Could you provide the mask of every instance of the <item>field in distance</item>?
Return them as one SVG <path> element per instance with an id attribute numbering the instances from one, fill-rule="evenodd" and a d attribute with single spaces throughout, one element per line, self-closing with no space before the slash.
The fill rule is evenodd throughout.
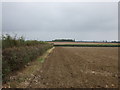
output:
<path id="1" fill-rule="evenodd" d="M 109 43 L 103 42 L 47 42 L 50 43 L 55 43 L 53 44 L 58 45 L 71 44 L 108 44 L 117 45 L 119 43 L 111 43 L 107 42 Z"/>
<path id="2" fill-rule="evenodd" d="M 78 46 L 88 47 L 86 46 L 93 47 L 120 47 L 120 44 L 118 43 L 102 42 L 47 42 L 49 43 L 53 43 L 55 47 L 56 46 L 77 46 L 80 47 Z"/>

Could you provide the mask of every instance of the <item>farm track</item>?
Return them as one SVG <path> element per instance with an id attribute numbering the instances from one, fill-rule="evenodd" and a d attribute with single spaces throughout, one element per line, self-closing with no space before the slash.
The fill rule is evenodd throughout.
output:
<path id="1" fill-rule="evenodd" d="M 112 48 L 114 47 L 56 47 L 52 53 L 48 56 L 39 72 L 37 73 L 35 78 L 34 79 L 28 87 L 31 88 L 93 88 L 91 87 L 97 88 L 95 87 L 104 88 L 117 88 L 118 86 L 118 78 L 117 74 L 118 66 L 118 48 L 116 47 Z"/>

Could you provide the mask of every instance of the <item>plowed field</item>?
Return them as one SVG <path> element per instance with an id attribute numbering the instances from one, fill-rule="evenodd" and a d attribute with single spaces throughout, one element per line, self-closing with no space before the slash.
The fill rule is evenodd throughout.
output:
<path id="1" fill-rule="evenodd" d="M 102 88 L 117 88 L 118 86 L 118 74 L 117 76 L 118 68 L 118 48 L 116 47 L 56 47 L 53 51 L 47 58 L 44 63 L 41 69 L 37 74 L 28 87 L 35 88 L 97 88 L 95 87 Z"/>

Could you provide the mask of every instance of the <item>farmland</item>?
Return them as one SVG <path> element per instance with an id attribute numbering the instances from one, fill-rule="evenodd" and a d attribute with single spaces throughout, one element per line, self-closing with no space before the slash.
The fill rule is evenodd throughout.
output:
<path id="1" fill-rule="evenodd" d="M 8 48 L 3 49 L 3 57 L 2 57 L 4 61 L 3 62 L 4 67 L 3 68 L 4 72 L 2 73 L 6 76 L 10 73 L 14 71 L 14 72 L 15 73 L 11 74 L 9 82 L 6 82 L 5 87 L 8 86 L 12 88 L 117 88 L 118 86 L 118 48 L 117 46 L 113 47 L 114 45 L 118 45 L 118 43 L 91 43 L 65 42 L 49 42 L 50 44 L 42 42 L 41 44 L 41 42 L 31 41 L 30 42 L 24 41 L 23 45 L 18 45 L 14 47 L 13 48 L 14 45 Z M 52 48 L 51 43 L 54 43 L 54 48 L 52 50 L 45 58 L 38 57 L 38 56 L 42 56 L 48 49 Z M 111 45 L 113 46 L 105 47 L 94 47 L 94 45 Z M 76 47 L 76 45 L 93 45 L 92 47 L 86 46 L 88 47 Z M 61 46 L 64 45 L 75 45 L 74 47 L 72 46 Z M 28 64 L 26 63 L 30 63 L 27 67 L 23 67 Z M 21 65 L 23 69 L 22 69 L 18 66 Z M 6 45 L 6 47 L 10 46 L 11 45 Z M 19 71 L 16 74 L 15 71 Z M 55 45 L 60 45 L 59 47 Z M 25 62 L 24 63 L 25 60 L 29 60 Z M 13 66 L 12 62 L 13 63 L 15 64 Z M 8 71 L 6 71 L 6 67 Z M 43 51 L 42 52 L 42 53 L 39 52 Z"/>
<path id="2" fill-rule="evenodd" d="M 53 44 L 58 45 L 71 44 L 110 44 L 115 45 L 119 43 L 114 43 L 106 42 L 108 43 L 104 42 L 48 42 L 51 43 L 55 43 Z"/>
<path id="3" fill-rule="evenodd" d="M 49 43 L 53 43 L 55 47 L 56 46 L 67 46 L 74 47 L 72 46 L 77 47 L 120 47 L 120 44 L 118 43 L 114 43 L 106 42 L 108 43 L 104 42 L 47 42 Z"/>
<path id="4" fill-rule="evenodd" d="M 59 88 L 63 90 L 69 89 L 72 90 L 90 89 L 93 90 L 99 89 L 104 90 L 104 89 L 119 90 L 120 85 L 119 60 L 119 50 L 120 46 L 119 31 L 120 27 L 119 23 L 118 16 L 120 16 L 120 9 L 118 9 L 120 3 L 118 3 L 114 0 L 104 0 L 105 2 L 98 0 L 62 0 L 15 0 L 1 0 L 1 33 L 0 45 L 1 49 L 0 51 L 1 55 L 0 76 L 1 79 L 0 86 L 3 90 L 10 89 L 43 89 L 47 90 L 52 89 L 59 90 Z"/>
<path id="5" fill-rule="evenodd" d="M 117 76 L 118 70 L 118 48 L 116 47 L 112 48 L 114 47 L 56 47 L 46 60 L 42 68 L 36 76 L 35 78 L 29 86 L 29 87 L 36 88 L 59 88 L 82 88 L 117 88 L 118 86 L 118 80 Z"/>

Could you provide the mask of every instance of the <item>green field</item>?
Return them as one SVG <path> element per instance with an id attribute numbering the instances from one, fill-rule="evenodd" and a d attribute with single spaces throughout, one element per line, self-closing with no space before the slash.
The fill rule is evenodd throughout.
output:
<path id="1" fill-rule="evenodd" d="M 57 47 L 61 46 L 65 46 L 78 47 L 120 47 L 120 44 L 113 44 L 109 43 L 111 44 L 59 44 L 53 45 Z"/>

